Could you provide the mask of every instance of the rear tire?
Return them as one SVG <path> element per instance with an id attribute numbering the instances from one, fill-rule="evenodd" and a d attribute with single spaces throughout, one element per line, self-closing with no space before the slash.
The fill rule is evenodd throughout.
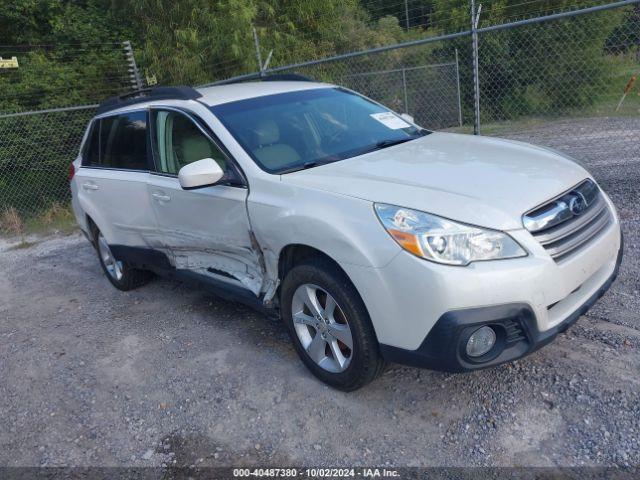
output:
<path id="1" fill-rule="evenodd" d="M 369 383 L 381 374 L 386 364 L 379 352 L 377 339 L 366 308 L 354 286 L 342 271 L 328 259 L 314 258 L 292 268 L 287 274 L 283 282 L 281 292 L 281 304 L 282 318 L 287 326 L 294 346 L 302 361 L 315 376 L 330 386 L 345 391 L 353 391 Z"/>
<path id="2" fill-rule="evenodd" d="M 94 228 L 93 234 L 94 245 L 96 249 L 101 267 L 107 278 L 114 287 L 122 291 L 129 291 L 148 283 L 152 277 L 152 273 L 147 271 L 134 268 L 127 262 L 119 260 L 113 255 L 110 247 L 101 233 L 98 228 Z"/>

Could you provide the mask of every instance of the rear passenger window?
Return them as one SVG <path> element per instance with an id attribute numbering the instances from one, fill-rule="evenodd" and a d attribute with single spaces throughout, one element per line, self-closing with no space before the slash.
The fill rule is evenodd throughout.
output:
<path id="1" fill-rule="evenodd" d="M 146 137 L 147 123 L 146 112 L 134 112 L 115 116 L 106 117 L 101 120 L 100 139 L 100 147 L 101 153 L 100 166 L 111 168 L 133 170 L 148 170 L 147 144 Z"/>

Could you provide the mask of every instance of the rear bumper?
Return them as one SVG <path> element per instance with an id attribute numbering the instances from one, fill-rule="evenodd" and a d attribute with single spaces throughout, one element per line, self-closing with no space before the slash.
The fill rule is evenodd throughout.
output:
<path id="1" fill-rule="evenodd" d="M 462 372 L 482 369 L 521 358 L 537 350 L 547 344 L 577 321 L 580 316 L 585 314 L 609 288 L 617 276 L 623 253 L 622 238 L 613 273 L 597 289 L 590 297 L 561 322 L 548 329 L 541 331 L 533 309 L 527 303 L 515 303 L 450 311 L 441 316 L 418 348 L 413 351 L 383 344 L 380 345 L 381 354 L 388 361 L 418 367 L 451 372 Z M 478 360 L 472 359 L 465 354 L 466 341 L 471 334 L 483 325 L 488 325 L 498 332 L 496 348 Z"/>

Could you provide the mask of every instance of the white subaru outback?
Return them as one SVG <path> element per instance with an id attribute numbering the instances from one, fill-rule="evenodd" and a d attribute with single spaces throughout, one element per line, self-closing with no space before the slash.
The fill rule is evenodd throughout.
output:
<path id="1" fill-rule="evenodd" d="M 224 297 L 236 299 L 282 317 L 298 353 L 311 372 L 328 384 L 347 391 L 359 388 L 374 379 L 388 361 L 454 372 L 475 370 L 520 358 L 545 345 L 582 315 L 608 288 L 617 274 L 622 252 L 619 220 L 613 204 L 585 169 L 556 152 L 514 141 L 428 131 L 377 103 L 347 89 L 327 84 L 266 78 L 271 81 L 239 83 L 203 88 L 169 87 L 140 92 L 136 98 L 119 97 L 104 102 L 87 129 L 80 154 L 71 167 L 73 206 L 79 225 L 95 247 L 106 277 L 117 289 L 128 290 L 143 284 L 153 272 L 196 281 Z"/>

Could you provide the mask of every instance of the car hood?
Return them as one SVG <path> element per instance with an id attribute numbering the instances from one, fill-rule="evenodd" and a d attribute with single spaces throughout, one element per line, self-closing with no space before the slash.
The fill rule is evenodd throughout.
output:
<path id="1" fill-rule="evenodd" d="M 485 227 L 506 230 L 522 228 L 521 216 L 527 211 L 567 190 L 589 176 L 582 167 L 552 150 L 514 141 L 485 137 L 445 133 L 433 133 L 420 139 L 341 161 L 281 176 L 282 181 L 302 187 L 318 189 L 371 201 L 397 205 L 420 210 L 463 222 Z"/>

